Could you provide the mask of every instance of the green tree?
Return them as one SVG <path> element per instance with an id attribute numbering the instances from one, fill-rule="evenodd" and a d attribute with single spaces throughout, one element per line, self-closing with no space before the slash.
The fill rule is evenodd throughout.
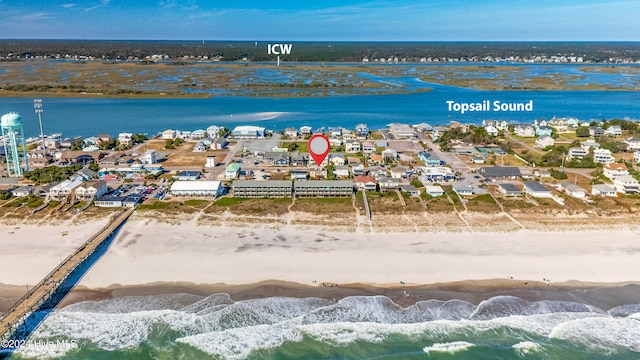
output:
<path id="1" fill-rule="evenodd" d="M 568 178 L 568 177 L 565 172 L 559 171 L 555 169 L 551 169 L 550 172 L 551 177 L 552 177 L 557 180 L 564 180 Z"/>
<path id="2" fill-rule="evenodd" d="M 590 136 L 588 127 L 580 126 L 582 127 L 578 127 L 575 132 L 577 137 L 588 137 Z"/>
<path id="3" fill-rule="evenodd" d="M 166 141 L 165 139 L 165 149 L 172 150 L 170 149 L 175 149 L 174 143 L 171 139 L 167 139 Z"/>
<path id="4" fill-rule="evenodd" d="M 81 139 L 77 139 L 72 145 L 70 149 L 70 150 L 75 151 L 79 151 L 83 149 L 84 145 L 84 141 Z"/>

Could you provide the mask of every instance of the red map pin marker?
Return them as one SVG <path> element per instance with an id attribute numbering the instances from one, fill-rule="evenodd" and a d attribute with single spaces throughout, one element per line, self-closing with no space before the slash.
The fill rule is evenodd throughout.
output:
<path id="1" fill-rule="evenodd" d="M 325 135 L 321 134 L 314 134 L 308 141 L 308 149 L 311 156 L 317 165 L 320 167 L 330 150 L 330 141 Z"/>

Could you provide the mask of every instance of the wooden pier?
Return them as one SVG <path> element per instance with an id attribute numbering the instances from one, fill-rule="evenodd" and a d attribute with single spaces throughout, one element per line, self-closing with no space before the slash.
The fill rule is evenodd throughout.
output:
<path id="1" fill-rule="evenodd" d="M 135 208 L 130 208 L 125 210 L 120 214 L 116 218 L 88 240 L 54 269 L 48 275 L 32 288 L 20 299 L 16 303 L 4 316 L 0 321 L 0 340 L 10 339 L 23 322 L 34 312 L 38 310 L 64 282 L 71 273 L 80 266 L 95 252 L 97 248 L 115 232 L 128 218 L 133 212 Z"/>

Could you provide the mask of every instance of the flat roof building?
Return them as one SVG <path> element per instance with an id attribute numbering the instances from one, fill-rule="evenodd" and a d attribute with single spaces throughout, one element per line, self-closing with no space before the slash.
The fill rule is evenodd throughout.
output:
<path id="1" fill-rule="evenodd" d="M 175 181 L 171 186 L 170 191 L 172 195 L 177 196 L 207 196 L 216 197 L 222 194 L 222 187 L 220 181 Z"/>
<path id="2" fill-rule="evenodd" d="M 256 198 L 280 198 L 291 197 L 292 195 L 293 185 L 291 180 L 268 180 L 264 181 L 254 180 L 237 180 L 233 182 L 233 197 Z"/>
<path id="3" fill-rule="evenodd" d="M 354 180 L 313 180 L 309 181 L 294 181 L 294 191 L 296 197 L 333 197 L 352 196 L 354 189 Z"/>

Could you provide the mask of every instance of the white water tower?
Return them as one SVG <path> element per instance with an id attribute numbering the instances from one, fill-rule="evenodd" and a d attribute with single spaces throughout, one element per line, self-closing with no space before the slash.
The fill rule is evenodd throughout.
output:
<path id="1" fill-rule="evenodd" d="M 20 165 L 20 156 L 24 161 L 24 171 L 29 171 L 28 160 L 26 153 L 26 145 L 24 138 L 22 119 L 18 113 L 13 112 L 3 115 L 0 119 L 0 123 L 2 138 L 4 142 L 7 167 L 7 172 L 9 177 L 19 177 L 23 175 L 23 170 Z"/>

